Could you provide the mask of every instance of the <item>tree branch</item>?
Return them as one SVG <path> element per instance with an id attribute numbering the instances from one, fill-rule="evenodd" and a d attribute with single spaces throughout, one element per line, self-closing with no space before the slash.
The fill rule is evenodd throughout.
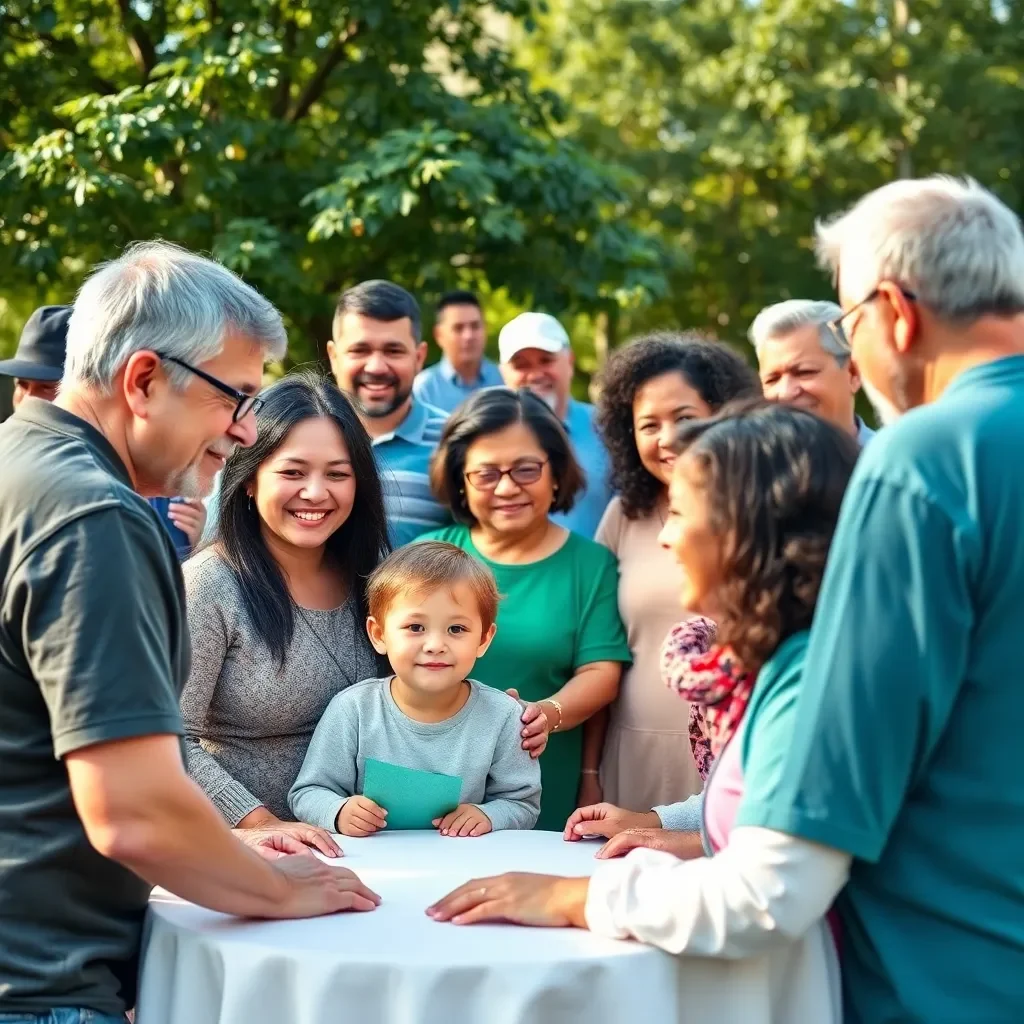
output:
<path id="1" fill-rule="evenodd" d="M 148 80 L 149 76 L 157 62 L 156 50 L 153 42 L 142 23 L 132 8 L 130 0 L 118 0 L 118 6 L 121 16 L 122 26 L 128 37 L 128 46 L 144 81 Z"/>
<path id="2" fill-rule="evenodd" d="M 292 80 L 292 72 L 295 48 L 297 40 L 297 26 L 294 18 L 287 18 L 284 28 L 281 59 L 280 77 L 275 96 L 271 109 L 272 116 L 279 120 L 285 118 L 288 112 Z"/>
<path id="3" fill-rule="evenodd" d="M 345 46 L 359 34 L 359 26 L 357 22 L 352 22 L 338 36 L 326 53 L 321 63 L 301 93 L 296 105 L 288 117 L 289 123 L 295 124 L 305 116 L 313 105 L 322 95 L 332 72 L 343 60 Z"/>

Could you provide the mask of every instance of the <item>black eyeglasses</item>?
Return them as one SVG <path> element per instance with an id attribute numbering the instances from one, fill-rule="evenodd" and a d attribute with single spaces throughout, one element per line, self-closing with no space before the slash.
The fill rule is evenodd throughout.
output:
<path id="1" fill-rule="evenodd" d="M 880 295 L 880 289 L 876 288 L 863 299 L 840 316 L 826 323 L 828 329 L 837 343 L 848 350 L 851 346 L 842 322 L 863 306 L 875 300 Z M 916 294 L 906 289 L 900 289 L 905 298 L 910 301 L 916 301 Z"/>
<path id="2" fill-rule="evenodd" d="M 232 417 L 233 422 L 237 423 L 250 413 L 258 413 L 263 406 L 264 402 L 262 398 L 242 392 L 200 369 L 183 360 L 154 350 L 154 354 L 162 359 L 175 364 L 189 371 L 234 400 L 237 404 Z"/>
<path id="3" fill-rule="evenodd" d="M 527 461 L 521 462 L 509 469 L 502 470 L 495 467 L 485 467 L 465 473 L 465 477 L 475 489 L 483 491 L 494 491 L 503 477 L 508 476 L 519 486 L 525 486 L 535 483 L 540 479 L 547 461 Z"/>

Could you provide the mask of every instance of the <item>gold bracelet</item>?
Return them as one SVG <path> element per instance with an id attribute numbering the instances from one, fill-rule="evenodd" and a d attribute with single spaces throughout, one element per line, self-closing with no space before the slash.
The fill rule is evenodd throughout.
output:
<path id="1" fill-rule="evenodd" d="M 596 776 L 600 774 L 598 769 L 587 769 L 583 768 L 585 769 L 581 769 L 581 775 L 592 775 Z"/>
<path id="2" fill-rule="evenodd" d="M 550 728 L 550 732 L 558 732 L 561 727 L 562 721 L 562 707 L 559 701 L 551 698 L 547 698 L 540 702 L 549 704 L 557 710 L 558 714 L 558 720 L 556 724 Z"/>

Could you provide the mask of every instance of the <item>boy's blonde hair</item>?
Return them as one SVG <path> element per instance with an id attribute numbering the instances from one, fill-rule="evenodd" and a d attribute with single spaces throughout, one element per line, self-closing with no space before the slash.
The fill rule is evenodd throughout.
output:
<path id="1" fill-rule="evenodd" d="M 443 587 L 451 588 L 461 583 L 468 584 L 476 599 L 484 633 L 488 631 L 496 618 L 499 596 L 493 575 L 489 569 L 467 552 L 450 543 L 438 541 L 425 541 L 407 545 L 391 553 L 369 576 L 367 588 L 368 612 L 380 625 L 398 595 L 409 592 L 422 593 Z"/>

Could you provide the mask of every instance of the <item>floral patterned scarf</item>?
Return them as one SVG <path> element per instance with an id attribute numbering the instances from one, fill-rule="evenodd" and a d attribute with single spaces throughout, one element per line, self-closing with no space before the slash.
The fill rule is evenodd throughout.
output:
<path id="1" fill-rule="evenodd" d="M 755 674 L 742 671 L 729 649 L 715 644 L 718 629 L 710 619 L 697 617 L 674 626 L 667 637 L 661 651 L 661 669 L 664 682 L 692 705 L 689 726 L 691 749 L 701 777 L 706 779 L 712 763 L 735 732 L 745 713 L 754 686 Z"/>

